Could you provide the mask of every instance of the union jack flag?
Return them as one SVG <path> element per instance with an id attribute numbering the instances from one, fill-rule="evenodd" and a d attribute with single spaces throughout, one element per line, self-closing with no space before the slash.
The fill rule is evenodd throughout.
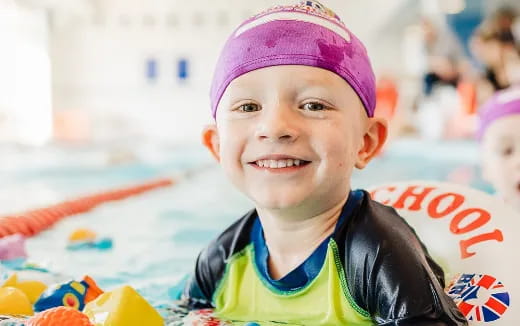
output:
<path id="1" fill-rule="evenodd" d="M 448 295 L 453 298 L 459 309 L 469 321 L 490 322 L 501 318 L 509 306 L 510 302 L 509 294 L 502 283 L 492 276 L 488 275 L 474 274 L 462 274 L 452 284 L 448 290 Z"/>
<path id="2" fill-rule="evenodd" d="M 324 6 L 320 3 L 317 1 L 305 1 L 305 5 L 312 7 L 316 7 L 315 8 L 323 10 L 324 8 Z"/>

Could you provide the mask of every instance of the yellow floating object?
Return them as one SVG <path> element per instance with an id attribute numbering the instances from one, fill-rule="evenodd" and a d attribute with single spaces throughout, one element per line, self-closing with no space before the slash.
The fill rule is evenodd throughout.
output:
<path id="1" fill-rule="evenodd" d="M 96 239 L 97 238 L 97 234 L 93 231 L 89 229 L 83 228 L 79 228 L 81 229 L 77 229 L 70 234 L 68 240 L 71 241 L 92 241 Z"/>
<path id="2" fill-rule="evenodd" d="M 41 295 L 47 288 L 46 284 L 40 281 L 33 280 L 29 280 L 19 281 L 17 273 L 13 273 L 0 287 L 11 287 L 16 288 L 22 291 L 33 305 Z"/>
<path id="3" fill-rule="evenodd" d="M 47 285 L 42 282 L 33 280 L 28 280 L 26 281 L 21 281 L 14 287 L 24 292 L 32 304 L 34 304 L 45 290 L 47 289 Z"/>
<path id="4" fill-rule="evenodd" d="M 0 315 L 33 315 L 33 310 L 32 305 L 25 293 L 18 289 L 13 287 L 2 287 L 0 290 Z"/>
<path id="5" fill-rule="evenodd" d="M 164 321 L 160 314 L 140 295 L 130 286 L 124 286 L 115 290 L 101 294 L 96 300 L 92 301 L 86 305 L 83 311 L 96 326 L 164 326 Z"/>

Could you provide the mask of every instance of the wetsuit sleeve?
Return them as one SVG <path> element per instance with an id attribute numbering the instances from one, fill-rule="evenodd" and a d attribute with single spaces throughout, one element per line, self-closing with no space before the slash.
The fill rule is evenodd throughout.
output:
<path id="1" fill-rule="evenodd" d="M 212 286 L 214 279 L 213 274 L 211 270 L 211 266 L 207 260 L 208 248 L 200 253 L 197 259 L 194 272 L 189 277 L 185 285 L 181 298 L 182 303 L 191 310 L 196 309 L 213 308 L 211 301 L 214 286 Z M 223 262 L 219 263 L 223 265 Z"/>
<path id="2" fill-rule="evenodd" d="M 442 270 L 432 259 L 412 228 L 391 208 L 372 201 L 365 193 L 365 198 L 347 227 L 345 238 L 345 258 L 347 283 L 354 300 L 359 306 L 370 314 L 375 324 L 383 326 L 451 326 L 468 325 L 466 321 L 452 300 L 444 291 L 444 276 Z"/>
<path id="3" fill-rule="evenodd" d="M 227 261 L 236 253 L 240 251 L 248 245 L 250 241 L 251 228 L 256 217 L 256 211 L 251 211 L 236 222 L 227 229 L 216 239 L 211 242 L 199 255 L 196 261 L 195 268 L 187 282 L 180 300 L 190 309 L 215 308 L 212 301 L 214 293 L 224 274 Z"/>

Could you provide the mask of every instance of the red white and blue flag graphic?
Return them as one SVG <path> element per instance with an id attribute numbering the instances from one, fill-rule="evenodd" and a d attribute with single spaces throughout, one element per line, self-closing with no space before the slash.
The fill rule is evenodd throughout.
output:
<path id="1" fill-rule="evenodd" d="M 508 308 L 510 303 L 510 297 L 503 284 L 493 277 L 489 275 L 473 274 L 461 274 L 448 290 L 448 295 L 453 298 L 459 309 L 469 321 L 490 322 L 501 318 Z"/>

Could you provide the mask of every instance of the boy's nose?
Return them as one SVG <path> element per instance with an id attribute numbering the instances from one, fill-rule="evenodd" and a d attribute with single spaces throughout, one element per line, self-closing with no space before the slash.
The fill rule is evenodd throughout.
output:
<path id="1" fill-rule="evenodd" d="M 262 113 L 261 120 L 258 121 L 256 133 L 257 138 L 264 141 L 283 142 L 292 142 L 298 138 L 299 131 L 296 126 L 298 118 L 293 114 L 291 109 L 287 107 L 277 106 L 270 110 L 264 110 Z"/>

